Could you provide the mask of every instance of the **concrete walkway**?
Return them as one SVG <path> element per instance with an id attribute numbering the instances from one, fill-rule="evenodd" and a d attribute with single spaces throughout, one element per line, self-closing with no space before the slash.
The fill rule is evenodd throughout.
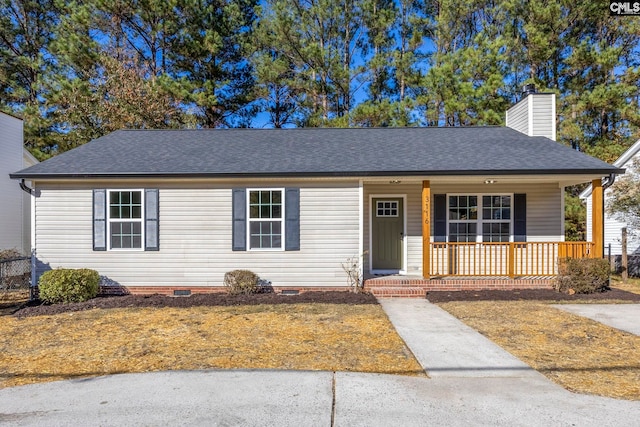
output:
<path id="1" fill-rule="evenodd" d="M 546 426 L 636 426 L 640 417 L 640 403 L 571 393 L 554 384 L 442 310 L 424 300 L 382 300 L 382 305 L 401 335 L 432 377 L 428 378 L 355 373 L 280 371 L 181 371 L 118 375 L 0 389 L 0 425 L 23 426 L 139 426 L 191 425 L 196 426 Z"/>
<path id="2" fill-rule="evenodd" d="M 508 377 L 512 378 L 541 376 L 538 372 L 437 306 L 423 299 L 378 299 L 399 334 L 431 377 Z"/>
<path id="3" fill-rule="evenodd" d="M 581 316 L 590 318 L 606 325 L 640 336 L 640 304 L 571 304 L 567 305 L 564 304 L 552 306 Z"/>

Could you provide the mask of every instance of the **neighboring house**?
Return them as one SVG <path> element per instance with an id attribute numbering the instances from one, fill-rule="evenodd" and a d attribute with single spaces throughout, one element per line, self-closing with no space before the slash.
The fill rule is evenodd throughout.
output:
<path id="1" fill-rule="evenodd" d="M 23 147 L 23 124 L 22 120 L 7 114 L 0 112 L 0 250 L 7 249 L 15 249 L 25 254 L 30 253 L 30 229 L 31 221 L 29 196 L 21 190 L 17 182 L 10 179 L 9 174 L 23 168 L 36 164 L 37 160 Z"/>
<path id="2" fill-rule="evenodd" d="M 555 142 L 555 95 L 531 93 L 508 112 L 507 127 L 420 128 L 169 130 L 120 130 L 12 175 L 14 179 L 33 180 L 35 214 L 35 247 L 39 274 L 51 267 L 94 268 L 103 276 L 103 285 L 126 288 L 131 292 L 192 293 L 222 290 L 224 273 L 234 269 L 251 269 L 276 290 L 347 289 L 347 280 L 341 264 L 361 254 L 368 286 L 387 296 L 389 287 L 403 288 L 396 295 L 424 295 L 424 289 L 500 287 L 505 289 L 552 286 L 543 278 L 554 275 L 558 255 L 601 255 L 601 243 L 564 242 L 564 186 L 595 181 L 621 170 Z M 463 280 L 460 276 L 483 277 Z"/>
<path id="3" fill-rule="evenodd" d="M 622 251 L 621 242 L 621 232 L 622 228 L 627 226 L 625 222 L 620 221 L 605 211 L 604 216 L 604 245 L 605 255 L 610 255 L 614 256 L 621 255 Z M 613 163 L 613 166 L 629 170 L 634 160 L 640 159 L 640 140 L 638 140 Z M 592 220 L 592 188 L 590 185 L 581 193 L 579 197 L 586 202 L 587 210 L 587 240 L 591 240 L 593 235 Z M 640 237 L 629 234 L 627 244 L 627 250 L 628 254 L 633 254 L 640 255 Z M 605 190 L 605 202 L 611 195 L 613 188 L 609 188 Z"/>

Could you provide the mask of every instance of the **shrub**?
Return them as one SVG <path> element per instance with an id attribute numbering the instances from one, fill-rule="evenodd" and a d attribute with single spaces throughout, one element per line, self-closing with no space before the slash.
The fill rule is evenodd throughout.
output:
<path id="1" fill-rule="evenodd" d="M 51 270 L 46 272 L 40 277 L 38 286 L 39 290 L 39 296 L 42 301 L 49 304 L 79 302 L 88 300 L 97 296 L 99 289 L 99 284 L 100 278 L 97 271 L 89 269 L 62 269 Z"/>
<path id="2" fill-rule="evenodd" d="M 586 294 L 604 291 L 608 289 L 610 269 L 609 263 L 606 259 L 588 258 L 564 258 L 558 260 L 558 275 L 555 282 L 555 287 L 559 292 Z"/>
<path id="3" fill-rule="evenodd" d="M 6 249 L 4 250 L 0 250 L 0 260 L 14 259 L 23 257 L 24 255 L 19 252 L 18 250 L 14 249 Z"/>
<path id="4" fill-rule="evenodd" d="M 361 262 L 362 258 L 369 252 L 365 251 L 362 255 L 353 257 L 347 258 L 346 262 L 341 263 L 342 268 L 345 272 L 347 276 L 347 281 L 349 285 L 351 291 L 355 293 L 359 293 L 364 291 L 364 282 L 362 273 Z"/>
<path id="5" fill-rule="evenodd" d="M 225 273 L 224 280 L 224 284 L 227 288 L 228 293 L 231 295 L 250 294 L 258 293 L 260 289 L 258 284 L 259 278 L 256 274 L 248 270 L 235 270 Z"/>

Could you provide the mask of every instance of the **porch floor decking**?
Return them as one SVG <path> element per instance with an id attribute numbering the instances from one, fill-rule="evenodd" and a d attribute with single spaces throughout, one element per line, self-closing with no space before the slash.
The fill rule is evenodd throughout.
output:
<path id="1" fill-rule="evenodd" d="M 489 290 L 547 289 L 553 289 L 553 278 L 542 276 L 525 276 L 512 279 L 507 276 L 438 277 L 426 279 L 421 276 L 401 275 L 388 275 L 386 276 L 372 276 L 364 279 L 364 288 L 375 296 L 384 297 L 411 297 L 422 298 L 426 296 L 426 292 L 431 291 Z"/>

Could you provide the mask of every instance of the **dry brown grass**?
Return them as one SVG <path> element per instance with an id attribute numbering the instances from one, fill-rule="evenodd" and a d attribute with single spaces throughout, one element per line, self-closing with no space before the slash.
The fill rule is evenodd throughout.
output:
<path id="1" fill-rule="evenodd" d="M 629 292 L 640 294 L 640 278 L 628 278 L 626 282 L 623 282 L 620 276 L 616 275 L 611 277 L 611 286 Z"/>
<path id="2" fill-rule="evenodd" d="M 19 289 L 21 290 L 0 291 L 0 316 L 11 314 L 21 305 L 27 303 L 29 298 L 29 290 Z"/>
<path id="3" fill-rule="evenodd" d="M 0 387 L 63 379 L 116 373 L 219 368 L 227 369 L 238 368 L 352 371 L 418 375 L 424 375 L 422 368 L 397 334 L 379 305 L 297 304 L 223 307 L 165 308 L 93 310 L 49 316 L 39 316 L 19 319 L 5 315 L 0 318 Z"/>
<path id="4" fill-rule="evenodd" d="M 451 302 L 438 304 L 443 308 L 555 382 L 572 391 L 640 401 L 640 337 L 604 325 L 595 321 L 559 310 L 548 304 L 537 302 Z"/>

